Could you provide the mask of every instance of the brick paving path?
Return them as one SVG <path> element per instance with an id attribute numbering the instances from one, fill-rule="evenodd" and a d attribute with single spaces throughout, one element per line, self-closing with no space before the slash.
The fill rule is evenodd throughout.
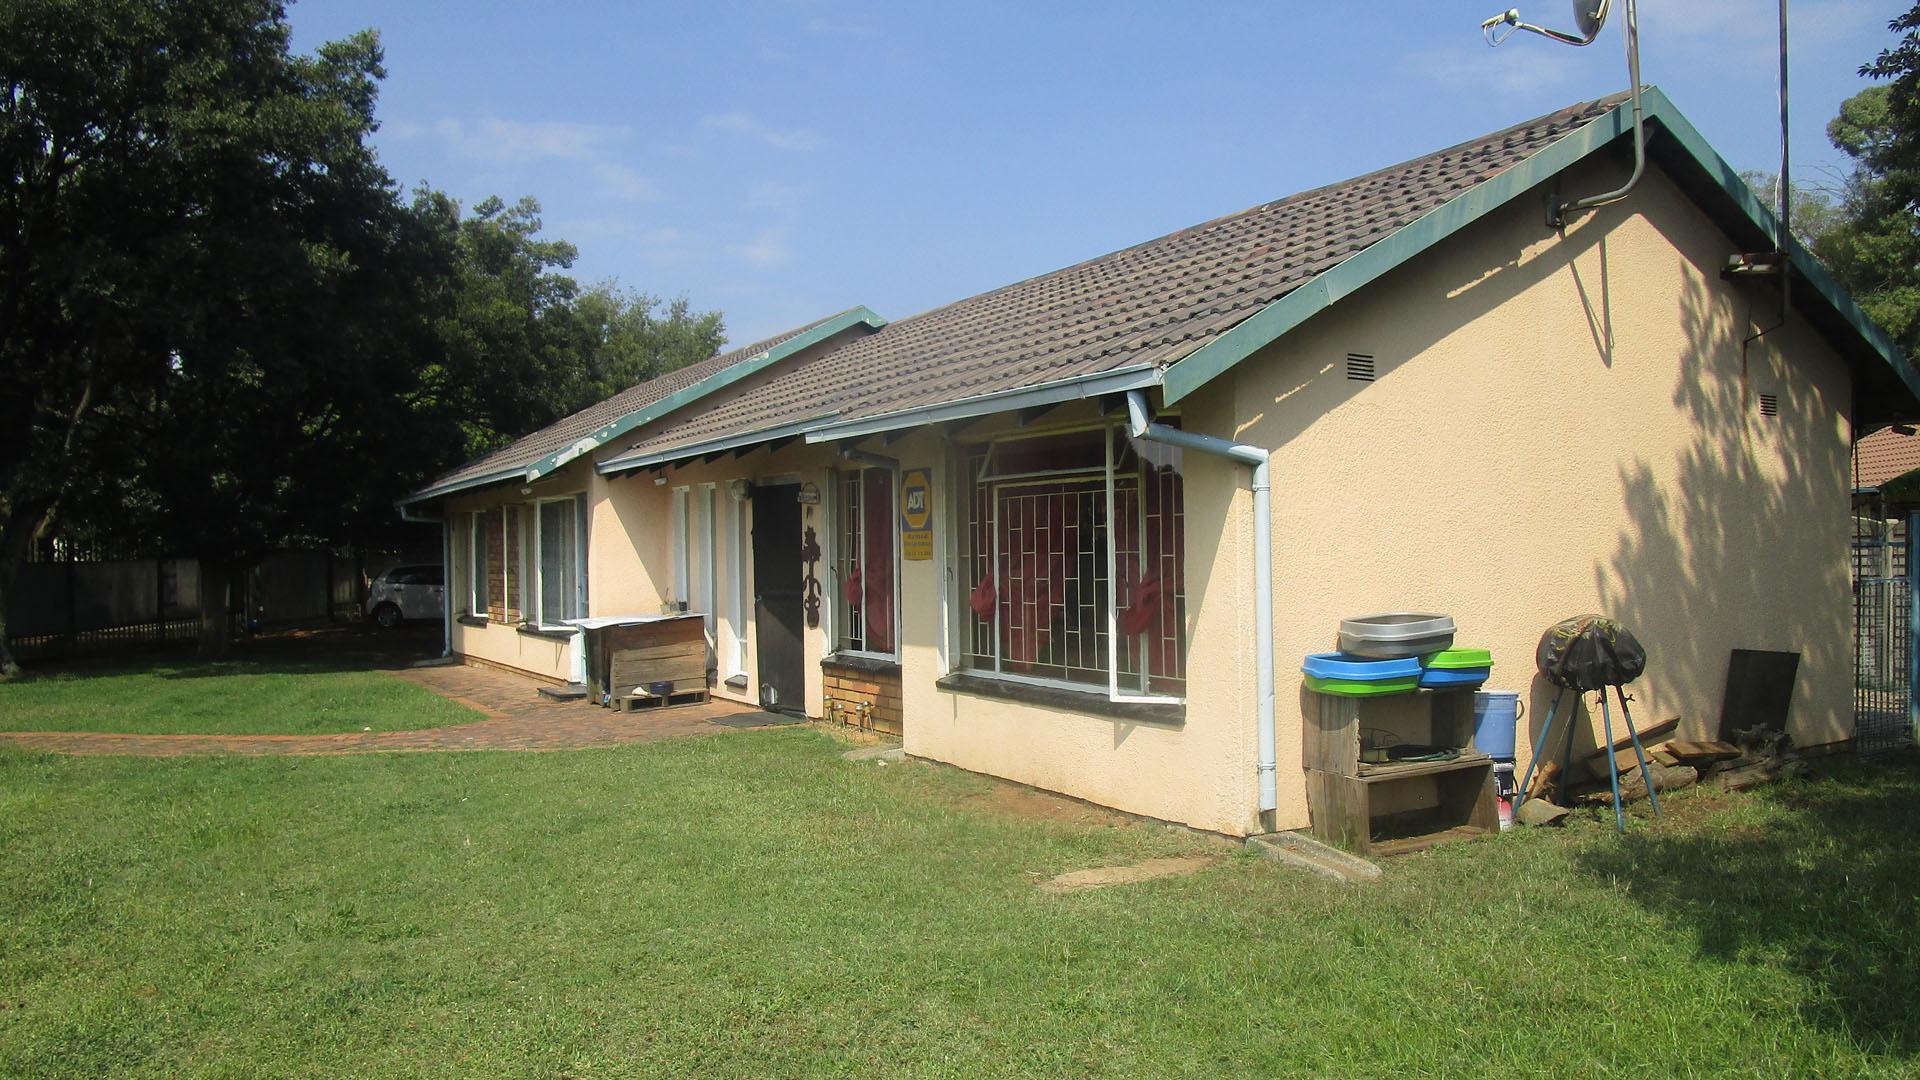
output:
<path id="1" fill-rule="evenodd" d="M 554 702 L 538 695 L 536 681 L 493 669 L 458 664 L 394 670 L 389 673 L 485 713 L 487 718 L 469 724 L 421 730 L 317 735 L 143 735 L 98 733 L 0 733 L 0 746 L 74 754 L 173 756 L 200 754 L 272 755 L 323 755 L 380 752 L 468 750 L 565 750 L 644 742 L 689 735 L 719 733 L 737 729 L 715 723 L 716 719 L 758 713 L 754 708 L 716 699 L 702 705 L 627 714 L 581 702 Z"/>

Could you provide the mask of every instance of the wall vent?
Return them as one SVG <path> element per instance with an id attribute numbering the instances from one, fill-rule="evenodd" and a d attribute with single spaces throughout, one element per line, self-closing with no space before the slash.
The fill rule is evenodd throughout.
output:
<path id="1" fill-rule="evenodd" d="M 1770 393 L 1760 393 L 1758 397 L 1758 408 L 1760 415 L 1768 417 L 1776 417 L 1779 412 L 1778 396 Z"/>
<path id="2" fill-rule="evenodd" d="M 1349 353 L 1346 357 L 1346 368 L 1348 380 L 1368 382 L 1374 381 L 1376 376 L 1375 359 L 1372 355 Z"/>

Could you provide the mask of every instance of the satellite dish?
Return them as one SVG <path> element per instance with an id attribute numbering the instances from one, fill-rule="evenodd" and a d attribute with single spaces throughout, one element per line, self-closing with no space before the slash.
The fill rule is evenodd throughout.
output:
<path id="1" fill-rule="evenodd" d="M 1608 0 L 1573 0 L 1574 19 L 1582 37 L 1591 40 L 1597 36 L 1605 23 L 1610 5 Z"/>

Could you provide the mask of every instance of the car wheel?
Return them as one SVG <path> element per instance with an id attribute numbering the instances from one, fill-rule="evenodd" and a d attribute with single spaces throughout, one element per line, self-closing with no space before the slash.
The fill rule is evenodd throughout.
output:
<path id="1" fill-rule="evenodd" d="M 403 615 L 399 607 L 392 603 L 383 603 L 374 608 L 373 619 L 381 628 L 389 630 L 397 629 L 403 623 Z"/>

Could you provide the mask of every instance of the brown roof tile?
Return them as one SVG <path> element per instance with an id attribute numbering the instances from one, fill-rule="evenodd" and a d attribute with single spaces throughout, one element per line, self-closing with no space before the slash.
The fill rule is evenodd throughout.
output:
<path id="1" fill-rule="evenodd" d="M 833 416 L 837 422 L 879 416 L 1087 375 L 1172 364 L 1310 279 L 1613 108 L 1624 94 L 1571 107 L 1377 172 L 1278 200 L 896 322 L 875 334 L 789 368 L 751 393 L 654 424 L 630 449 L 638 458 Z"/>
<path id="2" fill-rule="evenodd" d="M 1920 468 L 1920 434 L 1903 434 L 1890 427 L 1873 432 L 1858 441 L 1855 454 L 1855 487 L 1876 487 L 1896 477 Z"/>
<path id="3" fill-rule="evenodd" d="M 721 353 L 637 385 L 523 437 L 502 448 L 468 462 L 430 482 L 421 492 L 477 486 L 499 478 L 500 474 L 521 471 L 591 435 L 607 425 L 665 399 L 735 365 L 752 359 L 841 316 L 830 316 L 764 340 Z"/>

